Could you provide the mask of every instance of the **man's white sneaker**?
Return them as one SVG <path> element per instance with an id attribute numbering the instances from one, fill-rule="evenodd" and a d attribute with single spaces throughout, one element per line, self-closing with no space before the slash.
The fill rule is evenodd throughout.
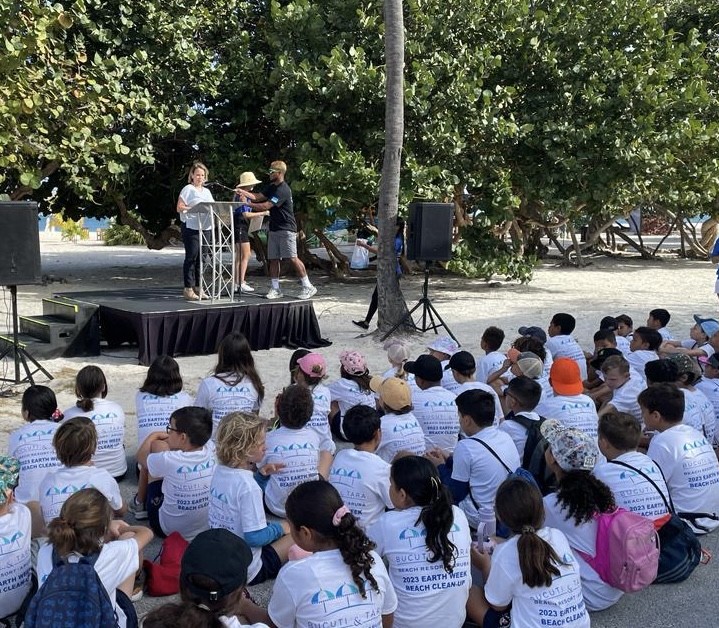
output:
<path id="1" fill-rule="evenodd" d="M 309 299 L 317 293 L 317 288 L 312 285 L 308 287 L 303 287 L 298 295 L 298 298 L 304 300 Z"/>
<path id="2" fill-rule="evenodd" d="M 255 291 L 255 289 L 248 284 L 246 283 L 242 283 L 240 287 L 240 291 L 244 293 L 251 293 Z"/>
<path id="3" fill-rule="evenodd" d="M 267 292 L 266 297 L 267 299 L 272 300 L 279 299 L 283 297 L 283 293 L 279 290 L 274 288 L 272 288 Z"/>

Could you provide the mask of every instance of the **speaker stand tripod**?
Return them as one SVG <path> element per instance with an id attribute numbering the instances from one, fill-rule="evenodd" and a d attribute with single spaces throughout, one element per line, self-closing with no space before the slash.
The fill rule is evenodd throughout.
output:
<path id="1" fill-rule="evenodd" d="M 4 343 L 5 347 L 0 354 L 0 363 L 7 358 L 14 360 L 14 369 L 15 375 L 14 379 L 0 377 L 0 382 L 10 382 L 17 385 L 27 383 L 34 385 L 34 381 L 33 377 L 36 373 L 41 372 L 49 379 L 53 379 L 52 375 L 29 353 L 18 339 L 19 330 L 18 322 L 17 299 L 17 285 L 8 286 L 11 294 L 11 300 L 13 328 L 12 338 L 0 336 L 0 348 Z M 21 365 L 26 375 L 21 379 L 20 372 Z M 35 366 L 34 371 L 28 362 Z"/>
<path id="2" fill-rule="evenodd" d="M 430 273 L 429 262 L 425 261 L 423 289 L 421 297 L 412 309 L 407 312 L 389 331 L 382 336 L 381 341 L 385 340 L 399 328 L 409 323 L 416 331 L 424 332 L 431 330 L 437 334 L 439 329 L 443 327 L 447 332 L 449 336 L 459 344 L 459 342 L 452 332 L 443 320 L 428 296 L 428 288 Z M 422 307 L 421 318 L 421 326 L 414 322 L 413 313 Z"/>

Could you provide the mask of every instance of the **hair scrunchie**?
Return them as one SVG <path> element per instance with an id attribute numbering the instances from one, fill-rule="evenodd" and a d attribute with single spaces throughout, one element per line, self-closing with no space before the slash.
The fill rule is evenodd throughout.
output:
<path id="1" fill-rule="evenodd" d="M 533 534 L 537 532 L 533 526 L 526 525 L 522 527 L 521 532 L 523 534 Z"/>
<path id="2" fill-rule="evenodd" d="M 350 514 L 350 510 L 348 509 L 346 505 L 342 505 L 341 507 L 336 510 L 332 518 L 332 523 L 334 527 L 339 527 L 342 519 L 345 515 Z"/>

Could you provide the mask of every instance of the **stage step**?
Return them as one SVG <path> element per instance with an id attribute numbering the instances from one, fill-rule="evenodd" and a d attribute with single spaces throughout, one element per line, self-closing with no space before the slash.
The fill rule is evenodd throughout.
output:
<path id="1" fill-rule="evenodd" d="M 20 332 L 34 337 L 42 341 L 60 346 L 70 342 L 77 332 L 75 323 L 67 321 L 65 318 L 51 315 L 42 315 L 40 316 L 18 316 L 19 322 Z"/>
<path id="2" fill-rule="evenodd" d="M 42 299 L 43 314 L 36 316 L 19 316 L 19 329 L 24 339 L 33 339 L 28 350 L 32 355 L 45 358 L 99 355 L 100 351 L 99 346 L 100 340 L 98 306 L 94 304 L 70 300 L 63 297 L 54 297 Z"/>
<path id="3" fill-rule="evenodd" d="M 18 333 L 18 345 L 34 358 L 40 361 L 51 358 L 58 357 L 63 354 L 58 353 L 56 346 L 24 333 Z M 8 344 L 12 344 L 12 333 L 0 335 L 0 355 L 6 350 Z"/>

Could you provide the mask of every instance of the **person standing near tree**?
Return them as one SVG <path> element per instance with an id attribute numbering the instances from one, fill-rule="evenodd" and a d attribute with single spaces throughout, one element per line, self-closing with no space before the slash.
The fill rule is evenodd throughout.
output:
<path id="1" fill-rule="evenodd" d="M 284 161 L 273 161 L 270 165 L 269 172 L 270 184 L 260 193 L 255 194 L 244 190 L 240 191 L 240 201 L 255 212 L 270 211 L 268 243 L 268 254 L 271 282 L 271 288 L 266 295 L 266 299 L 278 299 L 284 296 L 280 289 L 279 280 L 281 259 L 289 259 L 294 267 L 302 285 L 298 298 L 308 299 L 315 295 L 317 290 L 311 283 L 303 263 L 297 256 L 297 226 L 294 214 L 291 189 L 285 180 L 287 167 Z"/>

